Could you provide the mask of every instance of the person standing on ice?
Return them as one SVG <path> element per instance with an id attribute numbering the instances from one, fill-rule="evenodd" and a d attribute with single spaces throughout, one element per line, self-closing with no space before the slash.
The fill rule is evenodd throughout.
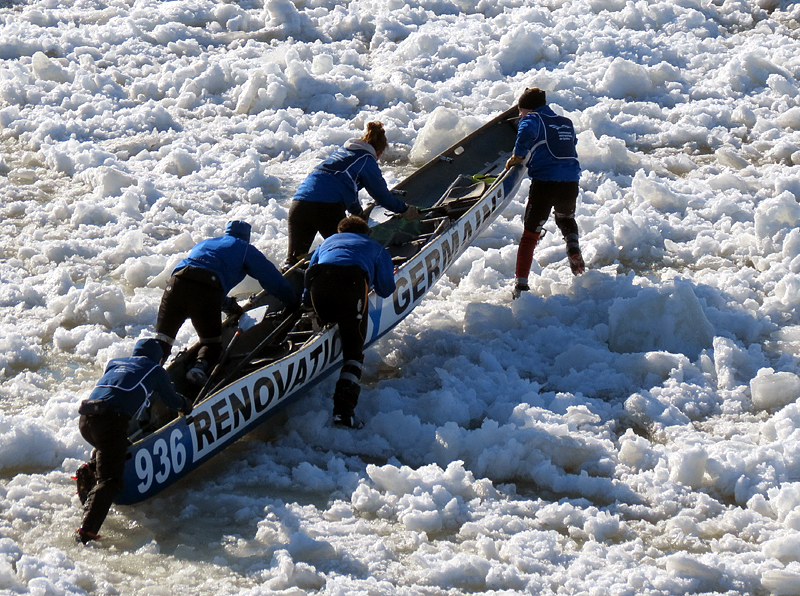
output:
<path id="1" fill-rule="evenodd" d="M 507 160 L 506 169 L 522 164 L 527 154 L 533 150 L 526 166 L 531 179 L 529 195 L 524 217 L 524 231 L 520 241 L 517 255 L 513 298 L 519 297 L 522 291 L 529 291 L 528 278 L 535 249 L 551 211 L 555 211 L 555 221 L 565 240 L 568 259 L 573 275 L 584 273 L 585 267 L 579 244 L 579 232 L 575 217 L 576 202 L 579 191 L 579 181 L 581 170 L 576 150 L 577 139 L 572 121 L 565 117 L 556 115 L 546 103 L 545 92 L 538 88 L 526 88 L 518 100 L 518 108 L 520 117 L 513 155 Z"/>
<path id="2" fill-rule="evenodd" d="M 90 462 L 79 467 L 76 476 L 79 499 L 84 506 L 84 515 L 81 526 L 75 533 L 75 540 L 84 544 L 99 538 L 98 533 L 113 501 L 122 488 L 128 445 L 128 427 L 131 419 L 140 419 L 150 405 L 152 396 L 158 397 L 168 409 L 188 415 L 192 409 L 191 401 L 177 393 L 166 370 L 162 367 L 165 357 L 160 344 L 155 338 L 138 340 L 131 357 L 110 360 L 104 373 L 89 396 L 79 407 L 79 430 L 84 439 L 94 447 Z"/>
<path id="3" fill-rule="evenodd" d="M 338 223 L 345 217 L 345 210 L 354 215 L 363 215 L 364 212 L 358 199 L 359 189 L 364 188 L 378 204 L 391 211 L 402 214 L 405 219 L 413 220 L 420 216 L 416 206 L 407 204 L 393 195 L 389 189 L 381 173 L 378 162 L 388 145 L 382 122 L 369 122 L 364 137 L 350 139 L 327 159 L 314 168 L 297 189 L 290 207 L 288 217 L 288 250 L 284 270 L 295 264 L 307 254 L 318 232 L 325 239 L 336 233 Z"/>
<path id="4" fill-rule="evenodd" d="M 395 291 L 394 270 L 390 254 L 377 242 L 369 237 L 370 229 L 367 223 L 358 216 L 350 216 L 340 221 L 337 227 L 337 233 L 327 238 L 313 253 L 305 278 L 304 305 L 313 307 L 323 324 L 337 323 L 342 347 L 343 364 L 333 397 L 333 425 L 360 429 L 363 425 L 353 415 L 358 401 L 364 356 L 363 350 L 368 324 L 368 293 L 373 286 L 378 295 L 385 298 Z"/>
<path id="5" fill-rule="evenodd" d="M 223 236 L 202 241 L 194 247 L 186 258 L 179 262 L 173 271 L 161 300 L 155 328 L 157 338 L 161 343 L 165 356 L 169 354 L 178 331 L 187 318 L 191 318 L 201 344 L 195 363 L 185 376 L 191 383 L 202 386 L 207 382 L 209 372 L 222 353 L 222 326 L 220 310 L 230 314 L 242 314 L 242 310 L 234 298 L 227 296 L 228 292 L 248 275 L 254 277 L 263 289 L 277 297 L 283 304 L 291 309 L 299 308 L 299 298 L 291 285 L 262 253 L 250 244 L 251 225 L 243 221 L 230 221 L 227 225 Z"/>

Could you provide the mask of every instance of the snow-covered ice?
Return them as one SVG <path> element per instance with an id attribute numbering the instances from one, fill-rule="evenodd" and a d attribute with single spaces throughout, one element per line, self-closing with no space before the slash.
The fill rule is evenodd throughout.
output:
<path id="1" fill-rule="evenodd" d="M 245 0 L 237 4 L 202 0 L 7 0 L 0 9 L 0 594 L 74 595 L 459 594 L 800 594 L 800 27 L 800 5 L 788 0 L 350 0 Z M 588 272 L 573 278 L 554 222 L 536 250 L 528 294 L 511 302 L 510 289 L 527 188 L 455 264 L 410 317 L 368 351 L 359 413 L 368 423 L 357 433 L 330 427 L 331 378 L 286 411 L 165 492 L 138 506 L 112 508 L 99 545 L 81 548 L 71 540 L 81 514 L 71 475 L 90 450 L 77 431 L 77 404 L 88 394 L 109 358 L 128 354 L 137 339 L 150 333 L 169 270 L 197 241 L 220 233 L 229 218 L 252 222 L 255 245 L 277 263 L 285 256 L 287 210 L 294 191 L 310 168 L 372 120 L 383 121 L 391 144 L 381 165 L 390 185 L 510 105 L 526 86 L 545 88 L 552 107 L 575 121 L 582 172 L 578 219 Z M 177 339 L 184 346 L 195 336 L 187 323 Z"/>

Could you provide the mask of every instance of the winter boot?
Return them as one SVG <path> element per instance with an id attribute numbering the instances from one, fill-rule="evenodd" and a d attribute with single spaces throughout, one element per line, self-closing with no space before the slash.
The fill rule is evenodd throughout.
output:
<path id="1" fill-rule="evenodd" d="M 340 378 L 337 382 L 335 392 L 333 398 L 334 402 L 333 415 L 333 424 L 336 426 L 355 429 L 359 429 L 363 427 L 363 422 L 357 420 L 354 414 L 354 409 L 357 404 L 360 391 L 360 385 L 349 380 Z"/>
<path id="2" fill-rule="evenodd" d="M 74 538 L 76 542 L 85 545 L 91 541 L 95 541 L 100 539 L 100 535 L 79 528 L 75 533 Z"/>
<path id="3" fill-rule="evenodd" d="M 565 235 L 566 246 L 566 250 L 571 270 L 574 275 L 578 275 L 584 273 L 585 269 L 585 265 L 579 245 L 579 238 L 577 233 L 573 233 Z"/>
<path id="4" fill-rule="evenodd" d="M 334 414 L 333 419 L 333 425 L 342 428 L 348 428 L 356 430 L 362 429 L 364 426 L 364 422 L 356 418 L 354 414 Z"/>
<path id="5" fill-rule="evenodd" d="M 520 297 L 523 292 L 529 291 L 529 286 L 527 282 L 527 278 L 517 278 L 515 285 L 512 291 L 512 299 L 516 299 Z"/>
<path id="6" fill-rule="evenodd" d="M 93 489 L 96 484 L 96 479 L 94 471 L 89 463 L 84 463 L 78 468 L 74 477 L 77 485 L 77 493 L 82 506 L 86 502 L 89 492 Z"/>
<path id="7" fill-rule="evenodd" d="M 585 272 L 585 265 L 584 261 L 580 252 L 579 252 L 568 255 L 569 262 L 573 275 L 579 275 Z"/>

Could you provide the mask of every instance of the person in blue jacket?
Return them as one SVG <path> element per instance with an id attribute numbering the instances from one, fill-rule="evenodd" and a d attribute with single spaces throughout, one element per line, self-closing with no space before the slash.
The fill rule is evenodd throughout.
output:
<path id="1" fill-rule="evenodd" d="M 242 309 L 233 298 L 227 296 L 228 292 L 248 275 L 256 279 L 263 289 L 277 297 L 286 307 L 295 308 L 300 306 L 299 298 L 290 284 L 264 255 L 250 244 L 251 225 L 243 221 L 230 221 L 227 225 L 223 236 L 202 241 L 194 247 L 186 258 L 179 262 L 173 271 L 160 303 L 155 330 L 166 356 L 170 351 L 178 331 L 187 318 L 191 318 L 201 344 L 195 364 L 187 373 L 187 379 L 195 385 L 205 385 L 209 371 L 222 353 L 222 330 L 220 310 L 230 314 L 242 314 Z"/>
<path id="2" fill-rule="evenodd" d="M 141 419 L 148 411 L 153 398 L 159 398 L 168 409 L 188 415 L 192 409 L 192 402 L 175 391 L 168 373 L 162 366 L 165 357 L 160 343 L 154 338 L 138 340 L 131 357 L 109 360 L 104 373 L 87 399 L 79 405 L 79 432 L 94 448 L 90 462 L 81 466 L 76 474 L 79 498 L 84 506 L 84 515 L 81 526 L 75 533 L 76 541 L 86 543 L 99 538 L 98 533 L 113 501 L 122 488 L 128 445 L 128 427 L 131 419 Z"/>
<path id="3" fill-rule="evenodd" d="M 518 248 L 513 295 L 517 299 L 521 292 L 529 290 L 528 279 L 534 251 L 551 211 L 555 211 L 555 221 L 566 242 L 568 260 L 573 274 L 577 275 L 584 272 L 585 266 L 579 244 L 579 232 L 575 217 L 576 202 L 579 191 L 579 181 L 581 170 L 576 150 L 577 140 L 573 124 L 568 118 L 556 115 L 546 103 L 545 92 L 538 88 L 526 88 L 518 100 L 518 108 L 520 117 L 513 154 L 506 163 L 506 169 L 522 164 L 526 156 L 531 152 L 527 165 L 528 173 L 531 180 L 529 195 L 524 217 L 524 231 Z"/>
<path id="4" fill-rule="evenodd" d="M 307 254 L 317 233 L 326 238 L 336 233 L 338 222 L 345 217 L 345 210 L 354 215 L 363 215 L 363 210 L 358 199 L 359 189 L 364 188 L 378 204 L 391 211 L 402 214 L 405 219 L 418 219 L 419 212 L 416 206 L 407 204 L 393 195 L 389 189 L 381 173 L 378 162 L 388 145 L 382 122 L 369 122 L 364 137 L 351 139 L 315 168 L 304 180 L 295 193 L 288 213 L 288 250 L 284 268 L 292 266 Z"/>
<path id="5" fill-rule="evenodd" d="M 368 224 L 358 216 L 350 216 L 340 221 L 337 227 L 337 233 L 329 237 L 313 252 L 305 278 L 304 304 L 312 306 L 323 324 L 337 323 L 342 347 L 343 364 L 333 397 L 333 424 L 356 429 L 363 425 L 355 419 L 354 410 L 358 401 L 364 356 L 363 350 L 368 324 L 368 293 L 372 287 L 380 297 L 386 298 L 395 291 L 394 269 L 390 254 L 377 242 L 369 237 L 370 230 Z"/>

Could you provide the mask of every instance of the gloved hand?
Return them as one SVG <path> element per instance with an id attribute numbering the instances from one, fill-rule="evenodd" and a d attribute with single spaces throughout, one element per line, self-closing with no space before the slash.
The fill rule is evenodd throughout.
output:
<path id="1" fill-rule="evenodd" d="M 281 320 L 282 320 L 289 316 L 299 312 L 302 306 L 302 302 L 298 296 L 296 300 L 292 301 L 292 303 L 286 305 L 280 312 L 279 316 Z"/>
<path id="2" fill-rule="evenodd" d="M 187 416 L 191 414 L 193 408 L 193 404 L 191 399 L 184 397 L 184 404 L 180 411 L 185 416 Z"/>
<path id="3" fill-rule="evenodd" d="M 295 312 L 300 309 L 303 303 L 304 294 L 295 295 L 295 299 L 291 303 L 286 305 L 286 312 Z"/>
<path id="4" fill-rule="evenodd" d="M 506 170 L 510 169 L 513 167 L 522 163 L 524 159 L 524 157 L 513 155 L 506 161 L 505 167 Z"/>
<path id="5" fill-rule="evenodd" d="M 371 213 L 375 207 L 377 205 L 374 203 L 369 203 L 358 216 L 362 218 L 363 220 L 368 222 Z"/>
<path id="6" fill-rule="evenodd" d="M 364 211 L 359 201 L 357 201 L 351 205 L 346 206 L 346 210 L 352 215 L 364 218 L 363 217 L 363 213 Z"/>
<path id="7" fill-rule="evenodd" d="M 403 219 L 410 221 L 420 219 L 421 215 L 418 208 L 414 205 L 409 204 L 407 210 L 401 214 Z"/>
<path id="8" fill-rule="evenodd" d="M 223 303 L 223 310 L 227 315 L 232 316 L 241 316 L 245 311 L 238 303 L 233 297 L 226 297 Z"/>

